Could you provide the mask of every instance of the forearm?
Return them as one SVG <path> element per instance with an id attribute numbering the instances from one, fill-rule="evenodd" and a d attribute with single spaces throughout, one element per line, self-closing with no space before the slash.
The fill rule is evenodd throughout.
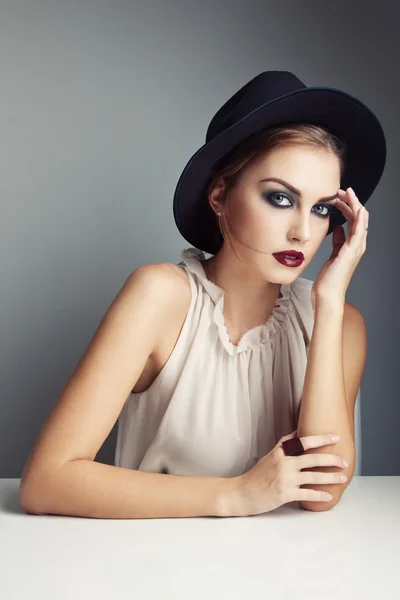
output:
<path id="1" fill-rule="evenodd" d="M 133 470 L 100 463 L 89 460 L 74 460 L 64 464 L 51 475 L 45 476 L 33 483 L 21 485 L 20 500 L 23 507 L 27 512 L 35 514 L 54 514 L 109 519 L 155 518 L 178 517 L 223 516 L 222 512 L 230 496 L 231 480 L 227 478 L 182 476 Z"/>
<path id="2" fill-rule="evenodd" d="M 302 436 L 326 433 L 334 433 L 340 435 L 340 440 L 333 445 L 308 450 L 304 453 L 332 453 L 341 455 L 352 464 L 350 453 L 354 452 L 354 444 L 346 401 L 343 368 L 343 317 L 344 307 L 326 304 L 316 306 L 313 333 L 308 352 L 308 357 L 298 422 L 298 436 Z M 332 505 L 337 502 L 347 484 L 303 485 L 303 488 L 330 492 L 333 496 Z M 320 509 L 327 510 L 326 503 L 302 503 L 305 508 Z M 306 471 L 337 472 L 337 467 L 313 467 Z M 352 474 L 345 468 L 341 471 L 346 474 L 350 481 Z"/>

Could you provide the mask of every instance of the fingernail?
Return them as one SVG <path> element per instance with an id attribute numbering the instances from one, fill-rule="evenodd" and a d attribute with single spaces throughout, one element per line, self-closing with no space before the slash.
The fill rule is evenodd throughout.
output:
<path id="1" fill-rule="evenodd" d="M 340 440 L 340 436 L 336 435 L 332 435 L 331 437 L 332 441 L 338 441 Z"/>

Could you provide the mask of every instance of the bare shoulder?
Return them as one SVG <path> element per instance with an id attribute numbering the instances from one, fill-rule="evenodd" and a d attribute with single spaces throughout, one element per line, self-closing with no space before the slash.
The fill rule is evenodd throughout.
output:
<path id="1" fill-rule="evenodd" d="M 186 273 L 179 266 L 172 263 L 165 262 L 143 265 L 134 270 L 129 276 L 127 281 L 128 285 L 136 287 L 141 286 L 156 299 L 160 299 L 169 302 L 168 306 L 173 309 L 175 307 L 179 310 L 180 306 L 186 306 L 188 299 L 190 302 L 191 292 L 190 284 Z M 175 303 L 171 303 L 170 300 L 175 300 Z M 165 302 L 163 307 L 167 308 Z"/>
<path id="2" fill-rule="evenodd" d="M 148 264 L 138 268 L 131 275 L 131 279 L 141 279 L 148 294 L 157 305 L 159 314 L 157 319 L 158 333 L 151 353 L 142 371 L 133 388 L 131 393 L 140 393 L 146 391 L 152 384 L 167 362 L 177 342 L 188 312 L 192 296 L 190 283 L 186 272 L 177 265 L 170 263 Z"/>
<path id="3" fill-rule="evenodd" d="M 157 329 L 159 333 L 154 352 L 159 353 L 159 343 L 163 343 L 169 331 L 173 332 L 176 324 L 184 319 L 189 308 L 191 299 L 191 289 L 189 280 L 184 270 L 177 265 L 167 262 L 142 265 L 135 269 L 128 277 L 124 286 L 128 295 L 132 294 L 132 309 L 134 310 L 137 303 L 136 297 L 140 296 L 145 299 L 152 311 L 157 313 Z"/>

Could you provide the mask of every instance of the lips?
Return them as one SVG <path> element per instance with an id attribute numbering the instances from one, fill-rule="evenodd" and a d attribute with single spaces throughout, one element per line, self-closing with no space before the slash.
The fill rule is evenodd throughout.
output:
<path id="1" fill-rule="evenodd" d="M 282 253 L 274 253 L 273 255 L 276 260 L 285 266 L 290 267 L 299 267 L 303 262 L 303 258 L 296 258 L 292 255 L 286 255 Z"/>
<path id="2" fill-rule="evenodd" d="M 300 252 L 292 250 L 287 250 L 289 251 L 278 252 L 280 253 L 274 253 L 274 255 L 288 257 L 288 258 L 304 260 L 304 256 L 302 252 Z"/>

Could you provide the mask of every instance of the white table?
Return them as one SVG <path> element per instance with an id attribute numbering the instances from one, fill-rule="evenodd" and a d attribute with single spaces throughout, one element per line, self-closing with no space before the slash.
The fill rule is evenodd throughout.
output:
<path id="1" fill-rule="evenodd" d="M 45 599 L 58 600 L 115 600 L 125 598 L 132 600 L 164 599 L 207 600 L 283 599 L 314 600 L 380 600 L 400 597 L 398 578 L 400 565 L 400 476 L 355 476 L 336 507 L 324 512 L 303 511 L 297 502 L 286 504 L 271 512 L 244 518 L 215 517 L 113 520 L 50 515 L 27 515 L 19 505 L 18 494 L 19 479 L 0 479 L 0 597 L 6 600 Z"/>

